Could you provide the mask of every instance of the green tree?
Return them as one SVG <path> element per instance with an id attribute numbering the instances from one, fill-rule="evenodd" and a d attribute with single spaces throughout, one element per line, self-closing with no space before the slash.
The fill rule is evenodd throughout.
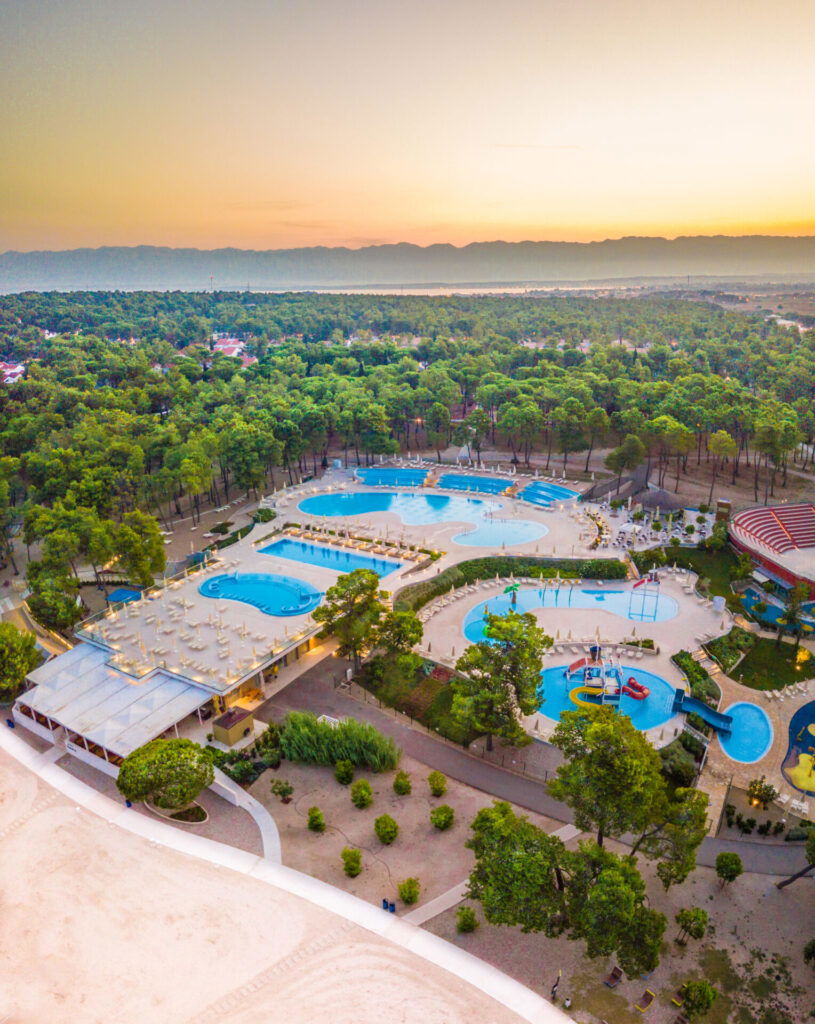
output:
<path id="1" fill-rule="evenodd" d="M 373 792 L 369 782 L 363 778 L 353 783 L 351 787 L 351 799 L 353 804 L 359 809 L 364 809 L 371 805 L 373 801 Z"/>
<path id="2" fill-rule="evenodd" d="M 645 445 L 635 434 L 627 434 L 621 445 L 611 450 L 605 459 L 605 466 L 617 475 L 617 493 L 619 493 L 623 473 L 633 471 L 644 461 L 646 453 Z"/>
<path id="3" fill-rule="evenodd" d="M 808 599 L 808 587 L 802 583 L 797 583 L 788 593 L 783 615 L 778 622 L 795 635 L 795 646 L 796 652 L 800 644 L 800 640 L 803 623 L 803 605 Z M 775 645 L 779 647 L 784 630 L 779 627 Z"/>
<path id="4" fill-rule="evenodd" d="M 714 457 L 710 488 L 708 498 L 708 506 L 712 501 L 716 481 L 723 459 L 728 458 L 734 458 L 738 452 L 738 445 L 730 435 L 725 430 L 718 430 L 709 437 L 708 444 L 708 451 Z"/>
<path id="5" fill-rule="evenodd" d="M 423 629 L 422 624 L 414 611 L 393 611 L 385 614 L 378 626 L 374 640 L 375 644 L 384 649 L 388 654 L 393 655 L 405 654 L 422 641 Z"/>
<path id="6" fill-rule="evenodd" d="M 494 801 L 492 807 L 480 810 L 472 824 L 473 837 L 466 844 L 475 854 L 475 865 L 470 876 L 468 896 L 480 901 L 486 920 L 495 925 L 520 926 L 523 932 L 542 932 L 551 938 L 561 936 L 584 941 L 588 957 L 616 955 L 623 969 L 631 975 L 655 968 L 667 919 L 646 906 L 645 886 L 632 858 L 614 855 L 591 841 L 580 843 L 577 851 L 569 851 L 560 840 L 513 813 L 509 803 Z"/>
<path id="7" fill-rule="evenodd" d="M 682 944 L 687 941 L 687 937 L 699 940 L 704 937 L 707 930 L 709 918 L 707 912 L 701 908 L 681 908 L 674 919 L 681 929 L 676 940 Z"/>
<path id="8" fill-rule="evenodd" d="M 361 851 L 356 848 L 345 847 L 341 853 L 341 857 L 345 874 L 349 877 L 357 877 L 361 872 L 363 868 Z"/>
<path id="9" fill-rule="evenodd" d="M 722 852 L 717 855 L 715 862 L 715 869 L 722 887 L 726 884 L 732 882 L 742 874 L 744 870 L 740 856 L 736 853 L 732 852 Z"/>
<path id="10" fill-rule="evenodd" d="M 451 418 L 449 409 L 439 402 L 435 402 L 429 408 L 425 418 L 425 425 L 429 443 L 436 449 L 438 462 L 441 463 L 441 448 L 446 448 L 449 443 L 451 428 Z"/>
<path id="11" fill-rule="evenodd" d="M 452 807 L 446 804 L 442 804 L 432 809 L 430 813 L 430 821 L 434 828 L 440 831 L 444 831 L 452 827 L 455 819 L 455 813 Z"/>
<path id="12" fill-rule="evenodd" d="M 532 613 L 520 614 L 511 610 L 504 616 L 487 613 L 485 617 L 484 640 L 470 646 L 457 661 L 456 668 L 462 676 L 453 680 L 453 714 L 467 727 L 487 733 L 487 750 L 492 750 L 492 739 L 495 734 L 514 744 L 526 742 L 520 716 L 532 714 L 538 706 L 537 690 L 539 686 L 543 653 L 553 642 L 538 626 Z"/>
<path id="13" fill-rule="evenodd" d="M 40 656 L 36 648 L 36 640 L 33 633 L 23 632 L 10 622 L 0 622 L 0 698 L 5 701 L 10 701 L 15 699 L 24 685 L 27 675 L 40 663 Z"/>
<path id="14" fill-rule="evenodd" d="M 432 796 L 437 797 L 443 796 L 447 789 L 447 781 L 444 774 L 437 770 L 433 770 L 428 775 L 427 782 Z"/>
<path id="15" fill-rule="evenodd" d="M 318 806 L 312 806 L 308 810 L 307 826 L 309 830 L 319 833 L 325 832 L 326 824 L 324 814 Z"/>
<path id="16" fill-rule="evenodd" d="M 372 570 L 358 569 L 339 577 L 337 581 L 326 593 L 325 600 L 313 613 L 313 619 L 323 624 L 323 636 L 332 635 L 338 640 L 338 653 L 343 656 L 351 656 L 358 670 L 362 653 L 372 645 L 385 610 L 379 585 L 379 578 Z"/>
<path id="17" fill-rule="evenodd" d="M 717 992 L 706 980 L 690 981 L 684 984 L 681 991 L 683 1001 L 682 1006 L 682 1011 L 685 1017 L 691 1021 L 703 1016 L 709 1012 L 718 996 Z"/>
<path id="18" fill-rule="evenodd" d="M 150 742 L 134 751 L 123 760 L 117 778 L 117 787 L 124 797 L 132 801 L 150 801 L 159 807 L 171 809 L 183 807 L 193 801 L 214 779 L 213 763 L 201 746 L 187 739 L 157 740 Z"/>

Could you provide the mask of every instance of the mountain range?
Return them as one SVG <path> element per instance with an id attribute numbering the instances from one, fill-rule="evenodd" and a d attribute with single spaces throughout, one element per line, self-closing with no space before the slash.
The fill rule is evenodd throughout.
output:
<path id="1" fill-rule="evenodd" d="M 493 241 L 464 245 L 436 244 L 424 247 L 406 243 L 367 246 L 362 248 L 316 247 L 259 251 L 228 248 L 209 250 L 149 246 L 88 248 L 58 251 L 6 252 L 0 254 L 0 293 L 30 290 L 168 290 L 245 289 L 262 290 L 344 288 L 382 288 L 452 286 L 528 286 L 640 278 L 729 277 L 815 279 L 815 236 L 691 236 L 668 239 L 657 237 L 631 237 L 587 243 L 536 241 L 512 243 Z"/>

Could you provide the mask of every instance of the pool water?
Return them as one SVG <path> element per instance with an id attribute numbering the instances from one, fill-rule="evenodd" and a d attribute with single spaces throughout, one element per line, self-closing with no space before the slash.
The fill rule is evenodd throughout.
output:
<path id="1" fill-rule="evenodd" d="M 318 605 L 323 595 L 308 584 L 295 578 L 273 574 L 258 573 L 254 574 L 233 573 L 215 576 L 201 583 L 198 591 L 205 597 L 238 601 L 253 606 L 268 615 L 279 616 L 288 616 L 308 613 Z"/>
<path id="2" fill-rule="evenodd" d="M 453 536 L 454 542 L 468 546 L 486 546 L 491 547 L 510 546 L 540 539 L 548 533 L 546 526 L 535 522 L 499 519 L 495 514 L 501 508 L 500 504 L 479 499 L 429 493 L 421 494 L 352 491 L 317 495 L 305 499 L 297 506 L 303 513 L 324 517 L 354 516 L 373 513 L 392 512 L 406 525 L 433 525 L 448 522 L 470 523 L 475 528 Z"/>
<path id="3" fill-rule="evenodd" d="M 661 677 L 637 667 L 622 666 L 624 678 L 633 677 L 650 690 L 649 696 L 642 700 L 637 700 L 625 694 L 622 695 L 618 707 L 619 711 L 629 716 L 634 726 L 640 730 L 646 730 L 665 724 L 673 717 L 672 707 L 674 692 L 674 687 Z M 546 668 L 541 676 L 542 682 L 538 692 L 540 700 L 539 710 L 542 715 L 557 722 L 564 710 L 576 710 L 578 706 L 569 698 L 569 693 L 581 684 L 577 678 L 567 679 L 565 673 L 567 664 Z"/>
<path id="4" fill-rule="evenodd" d="M 737 762 L 750 764 L 762 759 L 770 749 L 773 739 L 773 731 L 771 722 L 765 711 L 757 705 L 747 702 L 738 702 L 727 708 L 724 713 L 731 716 L 733 720 L 730 735 L 717 733 L 718 740 L 727 756 Z"/>
<path id="5" fill-rule="evenodd" d="M 366 555 L 351 551 L 284 538 L 258 550 L 260 553 L 279 557 L 336 571 L 345 573 L 360 569 L 369 569 L 382 578 L 401 567 L 403 563 L 395 560 Z"/>
<path id="6" fill-rule="evenodd" d="M 752 587 L 748 587 L 744 592 L 741 598 L 742 605 L 756 618 L 764 622 L 777 624 L 784 614 L 784 609 L 773 601 L 767 594 Z M 808 602 L 801 605 L 802 613 L 801 617 L 804 634 L 811 633 L 815 624 L 815 602 Z M 766 611 L 760 614 L 753 611 L 753 606 L 760 601 L 764 602 L 767 606 Z"/>
<path id="7" fill-rule="evenodd" d="M 789 746 L 782 765 L 782 773 L 788 782 L 801 792 L 815 796 L 815 701 L 811 701 L 798 709 L 789 721 Z"/>
<path id="8" fill-rule="evenodd" d="M 429 474 L 429 470 L 423 469 L 391 468 L 372 467 L 355 469 L 355 476 L 360 482 L 370 486 L 386 486 L 390 487 L 407 486 L 421 486 Z"/>
<path id="9" fill-rule="evenodd" d="M 533 504 L 543 506 L 548 506 L 558 501 L 570 500 L 578 496 L 578 492 L 564 486 L 542 481 L 537 481 L 530 484 L 519 493 L 520 498 Z"/>
<path id="10" fill-rule="evenodd" d="M 492 494 L 499 494 L 506 490 L 511 484 L 510 480 L 493 477 L 485 477 L 468 474 L 458 474 L 448 473 L 442 475 L 439 479 L 437 486 L 444 489 L 470 491 Z"/>
<path id="11" fill-rule="evenodd" d="M 516 604 L 512 606 L 512 594 L 501 594 L 475 606 L 465 617 L 463 628 L 464 634 L 470 642 L 477 642 L 484 638 L 485 612 L 503 615 L 512 608 L 520 613 L 542 608 L 569 609 L 595 609 L 605 611 L 633 621 L 665 621 L 675 617 L 678 612 L 678 605 L 673 599 L 664 595 L 641 595 L 639 590 L 632 592 L 631 587 L 585 588 L 559 585 L 542 588 L 523 587 L 516 592 Z"/>

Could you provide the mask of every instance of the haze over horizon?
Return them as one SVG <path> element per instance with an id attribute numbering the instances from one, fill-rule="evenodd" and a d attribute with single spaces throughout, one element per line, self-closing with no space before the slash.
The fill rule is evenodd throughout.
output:
<path id="1" fill-rule="evenodd" d="M 808 45 L 815 36 L 815 6 L 805 0 L 782 0 L 774 5 L 718 0 L 681 9 L 666 0 L 644 5 L 636 0 L 513 0 L 499 7 L 484 0 L 402 3 L 367 0 L 296 2 L 146 0 L 137 6 L 118 0 L 11 0 L 0 9 L 3 163 L 0 167 L 0 249 L 25 251 L 118 245 L 266 249 L 399 243 L 464 245 L 481 239 L 579 241 L 638 236 L 815 234 L 815 139 L 809 130 L 815 73 Z"/>

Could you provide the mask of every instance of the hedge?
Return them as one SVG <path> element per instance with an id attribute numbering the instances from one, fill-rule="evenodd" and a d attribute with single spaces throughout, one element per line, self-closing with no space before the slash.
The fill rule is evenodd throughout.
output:
<path id="1" fill-rule="evenodd" d="M 307 712 L 290 712 L 284 720 L 281 731 L 281 750 L 285 758 L 298 762 L 334 766 L 340 761 L 350 761 L 354 766 L 378 772 L 394 769 L 399 762 L 401 751 L 392 738 L 385 736 L 368 723 L 349 718 L 335 724 L 318 720 L 314 714 Z"/>
<path id="2" fill-rule="evenodd" d="M 569 578 L 608 579 L 626 579 L 628 570 L 625 564 L 615 559 L 553 559 L 516 556 L 493 556 L 469 560 L 448 568 L 432 579 L 407 586 L 396 595 L 394 605 L 396 610 L 417 610 L 435 598 L 449 591 L 451 587 L 458 588 L 482 580 L 488 580 L 496 577 L 521 576 L 545 579 L 550 579 L 559 575 Z"/>

